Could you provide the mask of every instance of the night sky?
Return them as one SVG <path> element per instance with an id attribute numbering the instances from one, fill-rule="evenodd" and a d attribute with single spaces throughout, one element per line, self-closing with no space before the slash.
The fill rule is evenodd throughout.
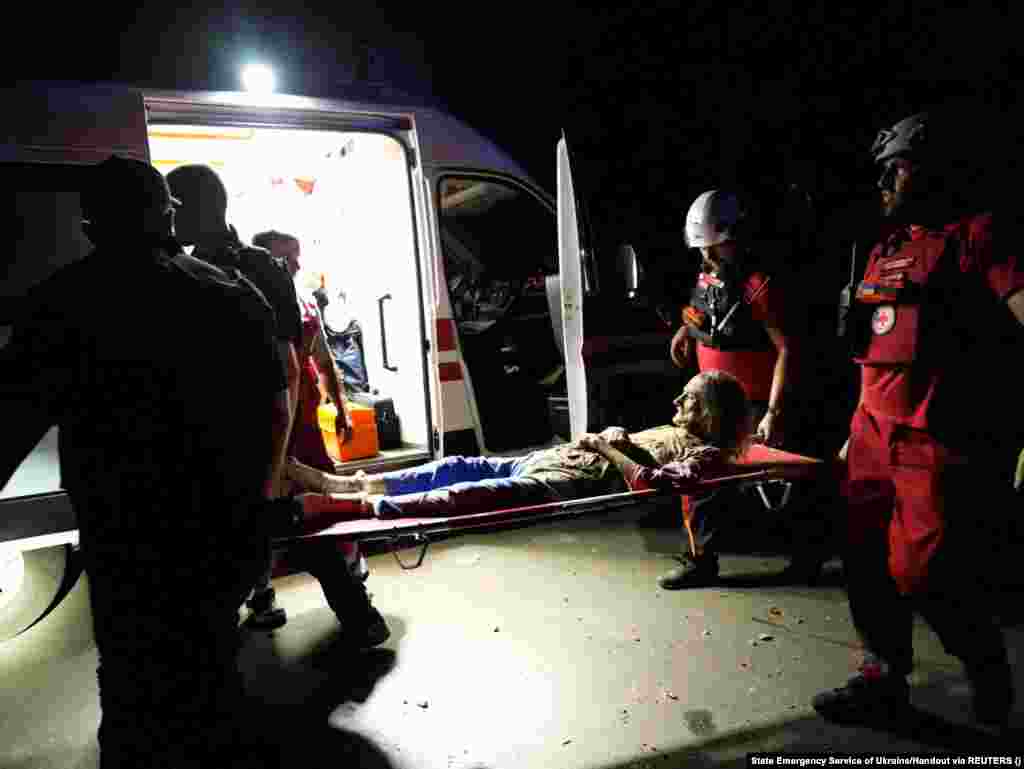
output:
<path id="1" fill-rule="evenodd" d="M 703 189 L 730 184 L 755 189 L 770 200 L 773 190 L 796 183 L 813 195 L 819 224 L 872 197 L 874 176 L 864 154 L 879 128 L 939 100 L 960 105 L 967 114 L 979 114 L 976 130 L 964 137 L 1005 173 L 1016 166 L 1016 124 L 1011 112 L 1019 94 L 1014 35 L 1019 19 L 977 2 L 968 10 L 895 2 L 876 7 L 841 8 L 839 4 L 759 3 L 756 10 L 700 0 L 690 3 L 640 3 L 634 8 L 595 12 L 570 3 L 380 4 L 341 1 L 324 10 L 229 3 L 192 9 L 166 4 L 121 13 L 80 6 L 55 14 L 42 8 L 37 25 L 54 33 L 33 35 L 33 48 L 4 54 L 14 77 L 115 81 L 178 89 L 237 89 L 239 64 L 255 54 L 276 69 L 281 92 L 340 97 L 354 78 L 391 85 L 417 99 L 441 104 L 504 146 L 550 191 L 554 186 L 554 146 L 563 129 L 570 141 L 578 190 L 607 243 L 633 241 L 645 262 L 679 253 L 682 218 L 689 203 Z M 42 21 L 58 15 L 59 30 Z"/>

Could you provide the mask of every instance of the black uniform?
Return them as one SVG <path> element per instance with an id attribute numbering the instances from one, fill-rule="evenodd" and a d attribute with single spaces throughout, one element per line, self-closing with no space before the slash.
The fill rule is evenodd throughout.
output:
<path id="1" fill-rule="evenodd" d="M 271 458 L 271 437 L 267 422 L 274 398 L 286 388 L 283 365 L 273 340 L 271 311 L 252 287 L 199 260 L 140 243 L 94 254 L 64 269 L 34 291 L 8 345 L 0 355 L 0 396 L 18 404 L 22 418 L 9 435 L 15 452 L 31 450 L 31 437 L 59 425 L 62 485 L 69 493 L 78 521 L 93 610 L 102 714 L 99 736 L 104 767 L 180 766 L 240 743 L 234 728 L 241 689 L 236 667 L 238 610 L 260 569 L 267 538 L 252 525 Z M 232 389 L 230 407 L 208 393 L 211 376 L 243 376 L 246 387 Z M 5 456 L 1 471 L 22 458 Z M 223 755 L 208 765 L 227 765 Z"/>
<path id="2" fill-rule="evenodd" d="M 272 258 L 267 250 L 245 245 L 238 239 L 236 231 L 232 228 L 218 247 L 207 251 L 196 249 L 193 256 L 223 268 L 234 268 L 240 271 L 263 295 L 274 312 L 275 320 L 275 337 L 281 341 L 292 342 L 298 349 L 301 345 L 302 336 L 300 307 L 294 283 L 282 264 Z"/>
<path id="3" fill-rule="evenodd" d="M 225 238 L 216 248 L 205 250 L 196 249 L 193 255 L 226 269 L 236 268 L 258 288 L 274 310 L 275 324 L 272 337 L 282 342 L 291 341 L 301 350 L 302 334 L 302 322 L 295 285 L 284 266 L 272 258 L 268 250 L 242 245 L 234 228 L 230 228 Z M 288 548 L 290 561 L 296 568 L 309 572 L 318 580 L 328 602 L 341 621 L 356 625 L 370 614 L 372 607 L 364 584 L 351 570 L 334 542 L 326 540 L 295 543 Z M 259 593 L 269 588 L 272 568 L 271 552 L 268 544 L 263 571 L 253 583 Z"/>

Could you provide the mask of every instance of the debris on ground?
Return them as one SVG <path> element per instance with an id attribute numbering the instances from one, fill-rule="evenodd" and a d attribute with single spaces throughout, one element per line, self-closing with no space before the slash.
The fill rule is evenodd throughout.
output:
<path id="1" fill-rule="evenodd" d="M 797 624 L 804 624 L 806 620 L 802 618 L 799 618 L 796 620 Z"/>
<path id="2" fill-rule="evenodd" d="M 758 641 L 754 639 L 753 639 L 748 642 L 749 644 L 750 645 L 755 647 L 758 646 Z"/>
<path id="3" fill-rule="evenodd" d="M 705 638 L 706 637 L 711 637 L 712 634 L 710 630 L 705 630 L 703 634 Z"/>
<path id="4" fill-rule="evenodd" d="M 775 637 L 769 634 L 763 633 L 758 636 L 758 641 L 773 641 Z"/>
<path id="5" fill-rule="evenodd" d="M 776 607 L 772 607 L 769 611 L 769 615 L 780 618 L 784 616 L 782 609 Z"/>
<path id="6" fill-rule="evenodd" d="M 740 663 L 740 667 L 744 669 L 749 669 L 750 666 L 749 663 L 743 662 L 744 663 Z"/>
<path id="7" fill-rule="evenodd" d="M 667 698 L 674 700 L 678 700 L 679 699 L 678 695 L 677 695 L 670 691 L 666 691 L 665 693 Z"/>
<path id="8" fill-rule="evenodd" d="M 566 746 L 572 743 L 572 740 L 570 739 L 566 739 L 568 740 L 564 740 L 562 743 L 563 746 Z"/>
<path id="9" fill-rule="evenodd" d="M 500 631 L 500 627 L 499 626 L 495 626 L 493 630 L 493 632 L 497 633 L 498 632 Z"/>
<path id="10" fill-rule="evenodd" d="M 422 700 L 418 702 L 417 703 L 418 707 L 422 708 L 423 709 L 427 709 L 429 706 L 429 702 L 426 700 Z"/>

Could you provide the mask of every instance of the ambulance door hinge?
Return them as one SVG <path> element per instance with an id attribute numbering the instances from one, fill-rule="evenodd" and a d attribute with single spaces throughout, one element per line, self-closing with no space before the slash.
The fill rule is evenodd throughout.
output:
<path id="1" fill-rule="evenodd" d="M 438 430 L 434 427 L 432 434 L 432 438 L 433 450 L 435 453 L 439 451 L 441 445 L 440 434 Z"/>
<path id="2" fill-rule="evenodd" d="M 424 338 L 423 343 L 424 351 L 425 353 L 429 353 L 431 349 L 431 345 L 429 340 Z"/>

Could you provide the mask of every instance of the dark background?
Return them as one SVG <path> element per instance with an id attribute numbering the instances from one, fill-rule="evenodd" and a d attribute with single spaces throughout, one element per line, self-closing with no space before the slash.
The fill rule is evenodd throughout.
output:
<path id="1" fill-rule="evenodd" d="M 865 153 L 877 130 L 925 106 L 943 102 L 970 117 L 963 148 L 988 169 L 987 190 L 1004 190 L 1017 179 L 1017 16 L 994 5 L 973 4 L 968 10 L 901 2 L 843 8 L 840 4 L 652 2 L 615 10 L 593 10 L 574 3 L 398 3 L 372 4 L 355 0 L 322 7 L 227 3 L 192 8 L 170 4 L 108 10 L 85 5 L 28 9 L 9 19 L 5 71 L 14 78 L 125 82 L 162 88 L 237 90 L 241 64 L 254 55 L 275 67 L 280 92 L 339 97 L 355 86 L 370 90 L 398 89 L 413 100 L 440 104 L 509 150 L 545 188 L 554 192 L 555 144 L 564 130 L 572 152 L 578 195 L 584 198 L 601 249 L 631 241 L 648 269 L 679 262 L 684 212 L 697 193 L 712 187 L 738 185 L 758 194 L 769 219 L 778 191 L 797 183 L 815 202 L 805 229 L 825 234 L 820 248 L 828 257 L 874 207 L 874 175 Z"/>

